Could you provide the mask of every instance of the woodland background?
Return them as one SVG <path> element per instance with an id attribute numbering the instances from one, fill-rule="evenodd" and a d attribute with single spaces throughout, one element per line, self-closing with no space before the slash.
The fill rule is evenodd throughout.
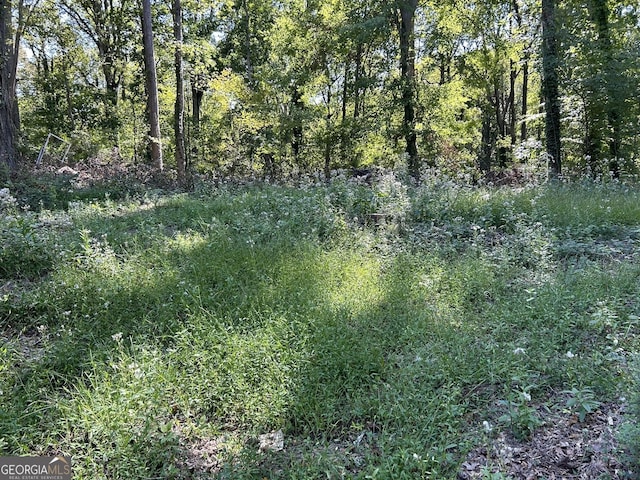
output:
<path id="1" fill-rule="evenodd" d="M 10 168 L 34 161 L 49 132 L 71 143 L 69 162 L 90 158 L 117 159 L 176 170 L 182 180 L 192 172 L 273 177 L 346 168 L 405 166 L 416 179 L 427 167 L 475 178 L 516 166 L 554 174 L 633 175 L 638 167 L 640 34 L 638 2 L 604 0 L 570 1 L 494 0 L 457 1 L 303 0 L 142 1 L 134 0 L 4 0 L 0 13 L 3 52 L 0 156 Z M 59 161 L 66 147 L 52 139 L 44 162 Z M 143 29 L 144 10 L 151 25 Z M 154 69 L 157 79 L 147 78 Z"/>

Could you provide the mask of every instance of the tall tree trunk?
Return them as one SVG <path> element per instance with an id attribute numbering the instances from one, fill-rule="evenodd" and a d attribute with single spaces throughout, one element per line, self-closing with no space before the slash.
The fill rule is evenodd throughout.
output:
<path id="1" fill-rule="evenodd" d="M 326 115 L 325 119 L 326 123 L 326 137 L 325 141 L 324 164 L 324 170 L 325 180 L 329 183 L 331 172 L 331 146 L 332 138 L 331 131 L 332 127 L 331 122 L 332 117 L 331 104 L 332 95 L 331 84 L 331 75 L 327 67 L 327 77 L 330 83 L 327 86 L 326 111 Z"/>
<path id="2" fill-rule="evenodd" d="M 14 29 L 12 13 L 12 5 L 10 0 L 0 0 L 0 163 L 4 163 L 10 170 L 14 170 L 18 167 L 17 152 L 17 146 L 20 127 L 20 120 L 16 93 L 18 54 L 24 19 L 22 13 L 24 8 L 22 0 L 18 3 L 18 23 Z"/>
<path id="3" fill-rule="evenodd" d="M 505 168 L 506 166 L 508 153 L 506 145 L 504 143 L 506 136 L 506 131 L 507 113 L 504 99 L 504 95 L 500 87 L 503 86 L 498 84 L 499 80 L 497 78 L 494 84 L 494 90 L 493 95 L 497 132 L 499 144 L 498 143 L 497 156 L 498 164 L 499 168 Z"/>
<path id="4" fill-rule="evenodd" d="M 248 0 L 243 0 L 241 5 L 245 16 L 246 22 L 246 27 L 244 32 L 245 52 L 245 65 L 246 71 L 247 81 L 249 85 L 253 85 L 253 65 L 251 57 L 251 20 L 249 7 Z"/>
<path id="5" fill-rule="evenodd" d="M 545 110 L 545 123 L 546 151 L 549 163 L 549 172 L 554 178 L 561 175 L 560 101 L 559 97 L 558 74 L 557 36 L 555 14 L 555 0 L 542 0 L 542 20 L 543 36 L 542 49 L 543 71 L 542 87 Z"/>
<path id="6" fill-rule="evenodd" d="M 528 93 L 529 71 L 529 63 L 528 58 L 525 58 L 523 66 L 522 95 L 522 107 L 521 112 L 522 116 L 521 125 L 521 141 L 526 141 L 528 136 L 527 127 L 527 123 L 528 105 L 527 107 L 528 99 Z"/>
<path id="7" fill-rule="evenodd" d="M 150 0 L 143 0 L 143 13 L 142 26 L 143 36 L 144 58 L 146 82 L 147 94 L 147 109 L 149 125 L 150 139 L 151 160 L 159 171 L 163 171 L 163 163 L 161 142 L 157 80 L 153 41 L 151 6 Z"/>
<path id="8" fill-rule="evenodd" d="M 349 71 L 350 55 L 345 62 L 344 69 L 344 76 L 342 96 L 342 122 L 344 123 L 346 117 L 347 107 L 348 93 L 348 89 Z"/>
<path id="9" fill-rule="evenodd" d="M 184 112 L 185 108 L 184 93 L 183 65 L 182 48 L 183 39 L 182 22 L 182 10 L 180 0 L 172 0 L 172 5 L 173 25 L 175 45 L 175 54 L 174 58 L 176 79 L 176 95 L 174 117 L 175 156 L 178 180 L 181 184 L 185 184 L 186 178 L 186 158 L 185 143 L 184 120 Z"/>
<path id="10" fill-rule="evenodd" d="M 362 63 L 362 45 L 359 41 L 356 48 L 354 80 L 353 88 L 354 86 L 354 106 L 353 119 L 358 118 L 360 111 L 360 83 Z"/>
<path id="11" fill-rule="evenodd" d="M 415 14 L 417 7 L 418 0 L 399 0 L 400 22 L 399 34 L 400 42 L 400 65 L 402 84 L 402 101 L 404 109 L 403 128 L 406 144 L 406 152 L 408 156 L 408 166 L 409 172 L 417 182 L 420 177 L 420 167 L 417 149 L 417 137 L 415 127 L 415 49 L 414 28 Z"/>
<path id="12" fill-rule="evenodd" d="M 491 113 L 489 104 L 486 104 L 481 107 L 482 115 L 482 133 L 481 146 L 478 164 L 479 169 L 486 178 L 491 170 L 491 161 L 493 146 L 493 141 L 491 133 Z"/>
<path id="13" fill-rule="evenodd" d="M 294 114 L 294 119 L 292 133 L 291 145 L 295 163 L 298 165 L 300 160 L 300 155 L 302 146 L 303 136 L 302 119 L 300 114 L 304 106 L 302 99 L 302 95 L 298 86 L 299 85 L 294 85 L 291 99 L 292 105 L 292 110 Z"/>
<path id="14" fill-rule="evenodd" d="M 514 61 L 510 59 L 510 90 L 508 102 L 509 120 L 509 124 L 510 142 L 512 151 L 517 141 L 517 134 L 516 127 L 517 117 L 515 99 L 516 80 L 518 73 L 516 69 L 516 65 Z"/>
<path id="15" fill-rule="evenodd" d="M 615 61 L 609 25 L 609 10 L 607 0 L 590 0 L 589 4 L 590 14 L 595 25 L 597 33 L 597 43 L 601 56 L 601 71 L 600 77 L 604 83 L 605 101 L 605 108 L 609 133 L 608 147 L 609 151 L 609 171 L 615 179 L 620 175 L 618 160 L 620 155 L 621 131 L 618 92 L 615 86 L 616 82 L 615 75 Z"/>

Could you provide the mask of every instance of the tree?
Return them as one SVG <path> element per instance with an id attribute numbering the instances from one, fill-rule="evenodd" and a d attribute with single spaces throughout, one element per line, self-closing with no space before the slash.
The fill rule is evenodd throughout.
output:
<path id="1" fill-rule="evenodd" d="M 172 0 L 172 7 L 173 25 L 175 45 L 175 53 L 174 58 L 176 81 L 176 94 L 174 118 L 175 152 L 178 179 L 180 183 L 184 183 L 186 179 L 186 157 L 185 146 L 184 113 L 185 108 L 184 93 L 183 67 L 182 46 L 183 41 L 182 22 L 182 10 L 180 0 Z"/>
<path id="2" fill-rule="evenodd" d="M 129 55 L 134 44 L 136 10 L 134 0 L 60 0 L 61 8 L 77 27 L 96 47 L 100 60 L 100 67 L 104 76 L 105 108 L 106 124 L 111 141 L 114 145 L 118 145 L 118 129 L 120 125 L 117 108 L 119 93 L 122 85 L 124 73 Z"/>
<path id="3" fill-rule="evenodd" d="M 417 148 L 417 138 L 415 126 L 415 40 L 414 35 L 415 17 L 418 0 L 400 0 L 398 7 L 400 19 L 399 26 L 400 62 L 403 113 L 404 113 L 402 126 L 406 144 L 406 152 L 408 156 L 408 165 L 409 171 L 416 181 L 420 178 L 420 167 Z"/>
<path id="4" fill-rule="evenodd" d="M 609 167 L 610 172 L 616 178 L 620 176 L 619 163 L 621 136 L 621 130 L 617 80 L 614 78 L 617 72 L 617 62 L 614 54 L 609 23 L 609 9 L 607 0 L 590 0 L 588 4 L 591 17 L 596 29 L 596 43 L 599 56 L 594 66 L 599 73 L 598 78 L 604 97 L 603 101 L 608 133 Z M 596 152 L 601 146 L 592 143 L 593 150 L 592 155 L 597 156 Z"/>
<path id="5" fill-rule="evenodd" d="M 26 7 L 23 0 L 19 0 L 17 7 L 17 19 L 14 26 L 12 0 L 0 0 L 0 163 L 4 163 L 11 171 L 17 167 L 17 150 L 18 136 L 20 129 L 20 120 L 18 103 L 16 94 L 17 82 L 17 74 L 20 42 L 25 25 L 31 10 Z M 31 9 L 35 7 L 37 2 L 32 5 Z"/>
<path id="6" fill-rule="evenodd" d="M 542 46 L 543 75 L 542 86 L 545 109 L 545 130 L 546 152 L 548 157 L 550 174 L 555 177 L 561 176 L 561 149 L 560 124 L 561 120 L 558 78 L 558 65 L 557 38 L 555 12 L 555 0 L 542 0 L 542 29 L 543 33 Z"/>
<path id="7" fill-rule="evenodd" d="M 161 140 L 157 79 L 153 39 L 153 34 L 151 10 L 151 4 L 150 0 L 142 0 L 143 7 L 142 22 L 145 74 L 147 93 L 147 110 L 149 125 L 151 159 L 153 163 L 159 171 L 163 171 L 163 164 Z"/>

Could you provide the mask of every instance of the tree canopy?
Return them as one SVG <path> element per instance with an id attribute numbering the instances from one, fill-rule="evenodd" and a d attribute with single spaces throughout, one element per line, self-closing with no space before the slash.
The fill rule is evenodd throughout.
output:
<path id="1" fill-rule="evenodd" d="M 10 168 L 34 158 L 50 132 L 71 143 L 71 160 L 115 153 L 127 162 L 151 162 L 149 143 L 163 148 L 166 166 L 185 178 L 186 170 L 227 175 L 254 175 L 267 177 L 306 172 L 324 172 L 328 177 L 335 168 L 404 167 L 417 179 L 429 168 L 477 177 L 501 170 L 524 167 L 559 175 L 565 173 L 620 176 L 636 173 L 638 166 L 640 70 L 640 7 L 624 1 L 478 0 L 467 2 L 420 0 L 327 0 L 236 0 L 171 2 L 154 0 L 150 3 L 158 88 L 159 125 L 150 133 L 145 58 L 141 0 L 20 0 L 3 2 L 0 12 L 2 55 L 0 82 L 0 158 Z"/>

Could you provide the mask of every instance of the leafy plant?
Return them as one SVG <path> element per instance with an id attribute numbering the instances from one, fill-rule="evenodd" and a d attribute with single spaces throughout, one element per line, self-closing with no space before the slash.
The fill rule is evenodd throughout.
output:
<path id="1" fill-rule="evenodd" d="M 499 417 L 499 421 L 508 426 L 513 434 L 517 439 L 522 440 L 529 438 L 537 428 L 543 424 L 537 411 L 534 407 L 530 406 L 531 396 L 528 392 L 529 388 L 524 389 L 512 392 L 507 400 L 501 400 L 497 403 L 506 409 L 506 413 Z"/>
<path id="2" fill-rule="evenodd" d="M 576 387 L 570 390 L 562 392 L 571 395 L 569 399 L 566 402 L 566 407 L 577 414 L 580 422 L 585 422 L 586 416 L 596 410 L 602 403 L 595 399 L 595 395 L 592 389 L 588 388 L 577 389 Z"/>

